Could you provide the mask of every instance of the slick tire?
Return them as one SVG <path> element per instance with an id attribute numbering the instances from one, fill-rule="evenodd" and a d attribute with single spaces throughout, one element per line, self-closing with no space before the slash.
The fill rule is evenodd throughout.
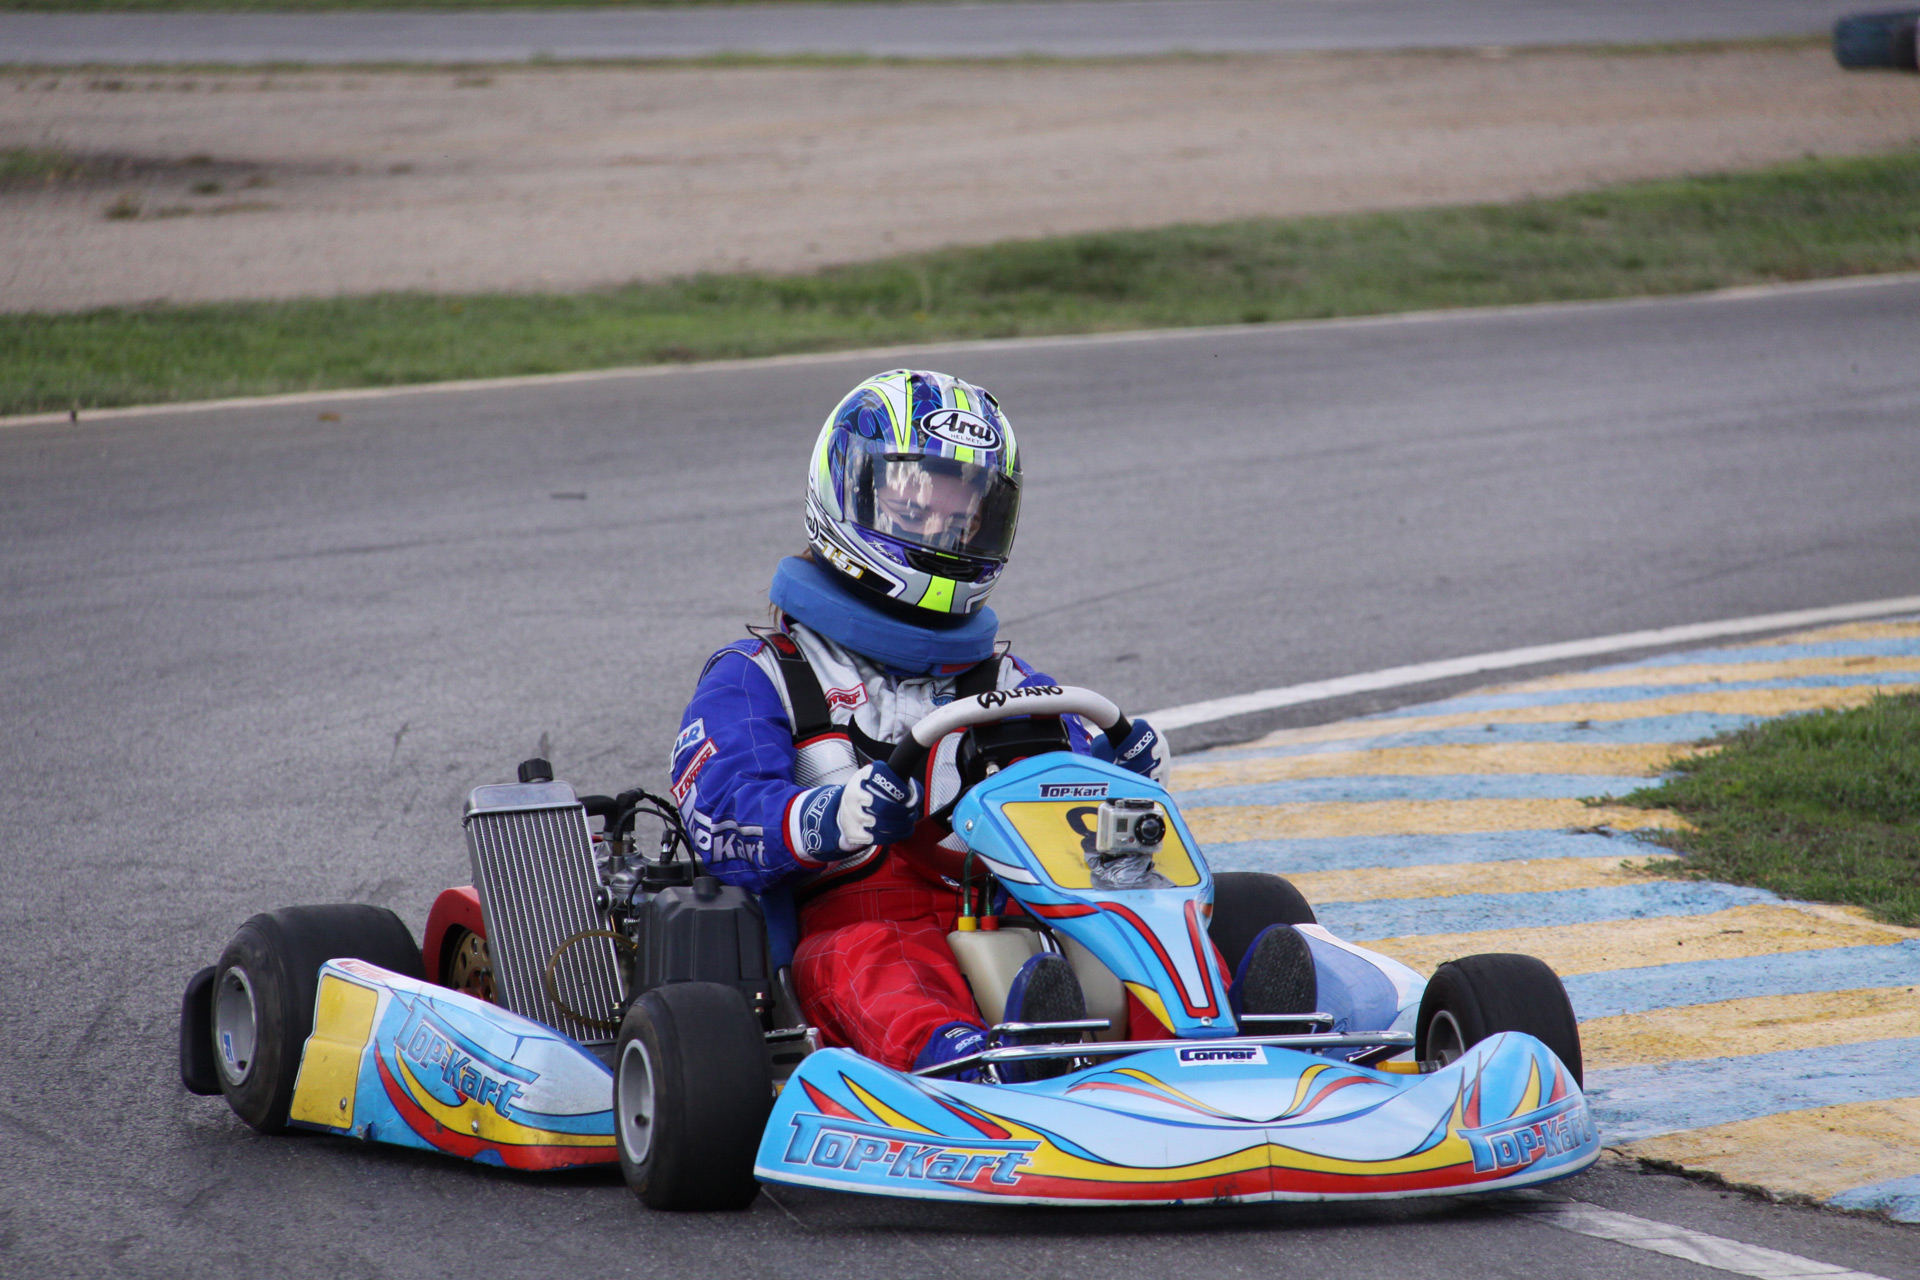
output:
<path id="1" fill-rule="evenodd" d="M 643 1203 L 655 1210 L 718 1211 L 747 1209 L 759 1191 L 753 1172 L 756 1154 L 772 1103 L 772 1074 L 761 1025 L 744 996 L 730 985 L 686 981 L 654 988 L 637 997 L 624 1017 L 617 1043 L 613 1103 L 620 1164 L 628 1186 Z"/>
<path id="2" fill-rule="evenodd" d="M 1248 949 L 1262 932 L 1274 924 L 1317 924 L 1317 918 L 1304 896 L 1284 878 L 1264 872 L 1224 872 L 1214 874 L 1214 904 L 1209 926 L 1210 937 L 1221 954 L 1230 973 L 1237 972 Z"/>
<path id="3" fill-rule="evenodd" d="M 387 908 L 353 904 L 291 907 L 254 916 L 244 923 L 223 952 L 214 971 L 207 1028 L 219 1087 L 237 1116 L 264 1135 L 284 1131 L 305 1041 L 312 1027 L 320 966 L 329 959 L 356 958 L 415 979 L 425 978 L 420 950 L 404 923 Z"/>
<path id="4" fill-rule="evenodd" d="M 1513 1031 L 1529 1034 L 1543 1042 L 1566 1066 L 1576 1084 L 1583 1083 L 1583 1062 L 1577 1021 L 1562 982 L 1548 965 L 1533 956 L 1505 953 L 1472 955 L 1440 965 L 1423 994 L 1416 1027 L 1416 1058 L 1421 1061 L 1452 1061 L 1473 1045 L 1500 1032 Z"/>

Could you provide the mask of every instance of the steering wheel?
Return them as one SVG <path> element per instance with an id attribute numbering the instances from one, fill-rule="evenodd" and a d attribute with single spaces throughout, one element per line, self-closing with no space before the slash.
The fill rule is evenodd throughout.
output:
<path id="1" fill-rule="evenodd" d="M 915 779 L 924 767 L 930 750 L 951 732 L 970 727 L 1026 716 L 1081 715 L 1101 729 L 1117 750 L 1131 731 L 1131 724 L 1111 700 L 1088 689 L 1068 686 L 1034 686 L 1011 690 L 995 691 L 957 700 L 924 716 L 894 749 L 887 763 L 901 778 Z M 896 850 L 925 871 L 955 883 L 962 877 L 965 855 L 938 846 L 938 835 L 929 837 L 924 819 L 920 831 Z"/>
<path id="2" fill-rule="evenodd" d="M 957 700 L 928 714 L 914 725 L 907 738 L 897 745 L 888 760 L 889 767 L 905 779 L 917 776 L 934 744 L 956 730 L 1018 717 L 1080 714 L 1100 729 L 1117 751 L 1131 731 L 1131 724 L 1114 702 L 1091 690 L 1069 686 L 1035 686 L 991 692 Z"/>

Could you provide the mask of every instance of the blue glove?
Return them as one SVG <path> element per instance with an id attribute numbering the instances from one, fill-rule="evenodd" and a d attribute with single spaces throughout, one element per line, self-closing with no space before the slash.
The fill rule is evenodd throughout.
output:
<path id="1" fill-rule="evenodd" d="M 1117 749 L 1102 735 L 1094 737 L 1090 751 L 1097 758 L 1120 766 L 1164 785 L 1170 774 L 1171 754 L 1162 736 L 1144 719 L 1136 718 L 1131 721 L 1129 732 Z"/>
<path id="2" fill-rule="evenodd" d="M 816 861 L 835 861 L 874 846 L 900 842 L 910 836 L 919 819 L 918 785 L 902 779 L 885 762 L 873 762 L 863 767 L 846 784 L 817 788 L 803 797 L 794 820 L 798 837 L 797 853 Z"/>

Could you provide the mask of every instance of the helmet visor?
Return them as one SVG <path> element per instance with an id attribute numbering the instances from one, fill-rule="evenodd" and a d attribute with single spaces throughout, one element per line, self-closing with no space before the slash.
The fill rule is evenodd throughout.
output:
<path id="1" fill-rule="evenodd" d="M 1011 549 L 1017 521 L 1019 483 L 996 468 L 946 458 L 888 453 L 881 441 L 854 438 L 845 454 L 842 492 L 856 524 L 903 543 L 944 553 L 1003 562 Z"/>

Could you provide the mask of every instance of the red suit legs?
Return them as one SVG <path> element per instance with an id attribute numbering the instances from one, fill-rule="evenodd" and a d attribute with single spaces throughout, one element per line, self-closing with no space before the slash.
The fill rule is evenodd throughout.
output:
<path id="1" fill-rule="evenodd" d="M 794 966 L 797 991 L 808 1022 L 822 1029 L 827 1042 L 849 1047 L 890 1067 L 908 1069 L 936 1028 L 953 1021 L 983 1023 L 938 919 L 865 920 L 805 936 L 796 948 Z"/>

